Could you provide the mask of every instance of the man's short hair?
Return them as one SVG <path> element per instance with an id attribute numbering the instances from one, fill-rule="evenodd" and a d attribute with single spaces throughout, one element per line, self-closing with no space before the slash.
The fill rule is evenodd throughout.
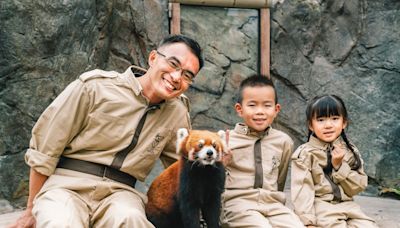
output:
<path id="1" fill-rule="evenodd" d="M 251 75 L 251 76 L 245 79 L 241 82 L 237 96 L 238 99 L 237 100 L 238 103 L 242 103 L 243 97 L 243 90 L 247 87 L 256 87 L 269 86 L 273 88 L 274 89 L 275 97 L 275 104 L 277 104 L 278 100 L 276 89 L 271 79 L 263 75 L 254 74 L 256 75 Z"/>
<path id="2" fill-rule="evenodd" d="M 188 46 L 192 53 L 198 58 L 199 62 L 200 69 L 204 66 L 204 62 L 202 54 L 202 50 L 198 42 L 193 39 L 189 37 L 184 35 L 179 34 L 177 35 L 170 35 L 166 37 L 159 43 L 158 47 L 160 47 L 175 43 L 183 43 Z"/>

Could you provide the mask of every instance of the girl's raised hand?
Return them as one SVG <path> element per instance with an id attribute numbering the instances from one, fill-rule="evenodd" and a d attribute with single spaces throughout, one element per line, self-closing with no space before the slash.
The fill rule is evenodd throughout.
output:
<path id="1" fill-rule="evenodd" d="M 346 150 L 344 146 L 342 145 L 338 146 L 335 146 L 331 153 L 332 157 L 332 165 L 335 170 L 338 170 L 340 167 L 342 163 L 343 158 L 346 152 Z"/>

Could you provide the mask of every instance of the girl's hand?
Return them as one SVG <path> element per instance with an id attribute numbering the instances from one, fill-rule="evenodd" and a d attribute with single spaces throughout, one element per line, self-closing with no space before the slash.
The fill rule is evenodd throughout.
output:
<path id="1" fill-rule="evenodd" d="M 305 226 L 308 228 L 318 228 L 318 226 L 310 225 Z"/>
<path id="2" fill-rule="evenodd" d="M 331 162 L 334 169 L 337 170 L 339 169 L 342 163 L 342 161 L 346 152 L 346 149 L 344 147 L 340 146 L 335 146 L 331 153 L 332 157 L 332 161 Z"/>

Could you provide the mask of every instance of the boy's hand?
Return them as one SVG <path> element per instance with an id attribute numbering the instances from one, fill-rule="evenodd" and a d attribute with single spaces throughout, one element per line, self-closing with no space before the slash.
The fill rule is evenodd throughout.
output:
<path id="1" fill-rule="evenodd" d="M 10 228 L 35 228 L 36 226 L 35 227 L 36 222 L 35 219 L 32 214 L 32 210 L 31 208 L 27 208 L 23 213 L 17 220 L 14 224 L 11 224 L 7 227 Z"/>
<path id="2" fill-rule="evenodd" d="M 332 157 L 332 165 L 335 170 L 338 170 L 340 167 L 342 163 L 342 161 L 346 152 L 346 151 L 345 147 L 341 145 L 342 146 L 335 146 L 331 153 Z"/>
<path id="3" fill-rule="evenodd" d="M 226 150 L 228 151 L 223 152 L 222 160 L 222 164 L 226 167 L 231 162 L 232 158 L 232 150 L 230 149 Z"/>

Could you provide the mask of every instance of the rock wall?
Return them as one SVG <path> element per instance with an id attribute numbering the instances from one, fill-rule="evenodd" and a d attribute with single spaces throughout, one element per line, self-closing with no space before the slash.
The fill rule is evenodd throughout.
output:
<path id="1" fill-rule="evenodd" d="M 306 138 L 305 116 L 304 111 L 306 102 L 317 94 L 330 93 L 339 94 L 346 102 L 351 120 L 348 135 L 360 149 L 364 158 L 366 171 L 371 178 L 371 183 L 390 187 L 400 186 L 400 172 L 397 165 L 400 161 L 400 145 L 396 140 L 400 135 L 400 110 L 398 101 L 400 96 L 400 2 L 396 0 L 358 0 L 350 1 L 287 0 L 271 10 L 271 75 L 277 86 L 279 101 L 283 108 L 274 126 L 289 133 L 299 146 Z M 6 199 L 14 205 L 24 205 L 28 188 L 28 168 L 23 161 L 24 153 L 29 144 L 30 132 L 40 114 L 65 86 L 84 71 L 96 68 L 115 70 L 122 72 L 130 63 L 147 67 L 147 54 L 168 31 L 168 5 L 166 0 L 90 1 L 75 0 L 58 2 L 2 0 L 0 7 L 0 199 Z M 253 9 L 228 9 L 209 7 L 182 6 L 182 33 L 198 39 L 205 51 L 206 64 L 187 94 L 192 102 L 191 116 L 194 128 L 223 129 L 230 127 L 239 120 L 234 112 L 235 92 L 241 80 L 258 71 L 258 11 Z"/>

